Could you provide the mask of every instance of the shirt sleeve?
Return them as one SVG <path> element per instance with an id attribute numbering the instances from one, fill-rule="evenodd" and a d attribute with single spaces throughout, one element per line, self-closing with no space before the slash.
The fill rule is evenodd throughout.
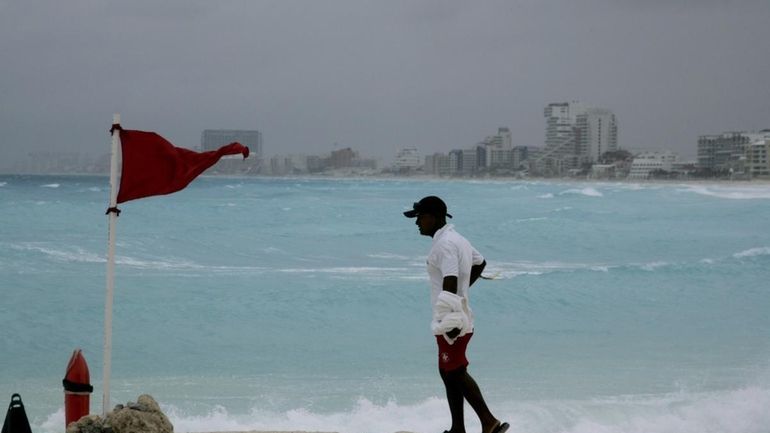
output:
<path id="1" fill-rule="evenodd" d="M 472 264 L 475 265 L 479 265 L 483 263 L 485 259 L 484 258 L 475 248 L 472 248 Z"/>
<path id="2" fill-rule="evenodd" d="M 438 260 L 438 267 L 441 271 L 442 277 L 452 276 L 459 277 L 459 254 L 454 245 L 446 242 L 441 248 L 437 258 Z"/>

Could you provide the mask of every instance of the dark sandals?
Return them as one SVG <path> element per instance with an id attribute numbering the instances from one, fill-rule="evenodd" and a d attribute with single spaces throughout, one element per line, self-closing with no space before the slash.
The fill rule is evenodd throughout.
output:
<path id="1" fill-rule="evenodd" d="M 502 422 L 496 426 L 492 431 L 491 433 L 504 433 L 509 429 L 510 425 L 506 422 Z M 447 429 L 442 433 L 450 433 Z"/>
<path id="2" fill-rule="evenodd" d="M 510 425 L 506 422 L 501 422 L 496 428 L 492 430 L 492 433 L 503 433 L 507 431 L 509 429 Z"/>

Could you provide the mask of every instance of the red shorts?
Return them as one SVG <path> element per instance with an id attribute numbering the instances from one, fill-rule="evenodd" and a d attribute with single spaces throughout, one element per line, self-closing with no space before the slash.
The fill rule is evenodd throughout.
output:
<path id="1" fill-rule="evenodd" d="M 457 338 L 454 343 L 450 345 L 442 335 L 436 336 L 438 347 L 438 362 L 439 370 L 444 371 L 449 371 L 468 366 L 469 362 L 466 357 L 466 348 L 473 334 L 472 332 Z"/>

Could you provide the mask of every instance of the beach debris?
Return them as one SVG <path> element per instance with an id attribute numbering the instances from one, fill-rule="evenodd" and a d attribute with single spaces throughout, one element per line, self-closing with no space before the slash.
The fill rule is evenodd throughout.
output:
<path id="1" fill-rule="evenodd" d="M 67 428 L 66 433 L 173 433 L 173 426 L 152 396 L 145 394 L 139 396 L 136 402 L 130 402 L 116 405 L 114 410 L 103 419 L 99 416 L 95 415 L 83 417 L 80 421 L 70 424 Z"/>

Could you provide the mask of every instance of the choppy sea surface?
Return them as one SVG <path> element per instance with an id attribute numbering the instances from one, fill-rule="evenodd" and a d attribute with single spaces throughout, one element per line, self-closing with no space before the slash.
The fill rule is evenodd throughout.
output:
<path id="1" fill-rule="evenodd" d="M 239 430 L 310 430 L 348 433 L 439 432 L 449 427 L 449 415 L 436 366 L 435 342 L 429 330 L 430 310 L 425 258 L 431 244 L 401 212 L 424 195 L 439 195 L 447 201 L 455 226 L 486 256 L 491 281 L 480 281 L 470 290 L 477 330 L 469 347 L 470 368 L 495 415 L 510 422 L 512 433 L 640 433 L 769 432 L 770 418 L 770 184 L 704 184 L 565 183 L 561 182 L 201 178 L 177 194 L 124 203 L 118 221 L 113 336 L 111 399 L 113 404 L 135 400 L 142 393 L 154 395 L 179 432 Z M 35 433 L 64 431 L 62 377 L 73 349 L 83 348 L 95 390 L 91 397 L 92 413 L 101 413 L 108 186 L 107 177 L 4 176 L 0 178 L 0 403 L 20 392 Z M 480 429 L 470 407 L 466 411 L 468 432 Z"/>

